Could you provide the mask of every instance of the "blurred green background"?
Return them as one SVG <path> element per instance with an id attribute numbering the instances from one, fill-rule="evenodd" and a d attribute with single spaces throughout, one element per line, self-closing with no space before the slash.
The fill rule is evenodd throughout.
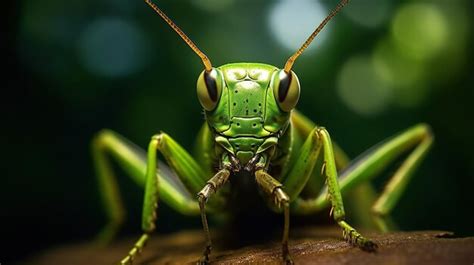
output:
<path id="1" fill-rule="evenodd" d="M 61 243 L 90 239 L 105 222 L 88 149 L 91 138 L 100 128 L 111 128 L 142 146 L 146 146 L 151 135 L 163 129 L 183 145 L 190 148 L 203 119 L 195 91 L 195 82 L 203 67 L 199 59 L 157 15 L 140 0 L 71 1 L 49 0 L 28 0 L 6 2 L 6 30 L 2 39 L 6 80 L 3 90 L 2 116 L 6 118 L 2 124 L 2 168 L 4 173 L 0 187 L 1 204 L 0 262 L 14 261 Z M 302 85 L 302 94 L 298 108 L 309 117 L 328 128 L 333 138 L 353 157 L 379 141 L 418 122 L 426 122 L 432 126 L 436 138 L 434 147 L 411 182 L 394 213 L 395 219 L 404 230 L 437 229 L 453 231 L 460 235 L 473 235 L 474 139 L 473 0 L 431 1 L 353 0 L 342 13 L 335 17 L 293 67 Z M 274 1 L 201 0 L 177 1 L 162 0 L 157 3 L 198 45 L 211 59 L 215 66 L 231 62 L 263 62 L 282 67 L 284 63 L 335 5 L 337 1 L 298 0 Z M 122 234 L 139 232 L 142 191 L 123 175 L 119 173 L 121 186 L 130 217 Z M 165 233 L 191 227 L 200 227 L 199 219 L 183 218 L 164 206 L 159 211 L 158 232 Z M 375 180 L 379 188 L 388 180 L 385 176 Z"/>

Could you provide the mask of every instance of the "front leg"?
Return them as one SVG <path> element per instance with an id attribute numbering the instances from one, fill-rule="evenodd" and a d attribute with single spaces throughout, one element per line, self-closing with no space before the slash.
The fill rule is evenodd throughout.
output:
<path id="1" fill-rule="evenodd" d="M 205 235 L 206 245 L 201 258 L 198 262 L 198 264 L 209 264 L 209 257 L 212 247 L 212 243 L 206 214 L 205 205 L 208 200 L 212 194 L 216 193 L 216 191 L 226 183 L 230 175 L 230 163 L 226 163 L 223 168 L 219 171 L 208 181 L 204 187 L 198 194 L 198 198 L 202 222 Z"/>
<path id="2" fill-rule="evenodd" d="M 271 196 L 272 200 L 279 209 L 283 208 L 284 216 L 284 228 L 282 242 L 282 256 L 286 264 L 293 264 L 292 258 L 289 253 L 288 245 L 289 229 L 289 204 L 290 200 L 288 195 L 283 191 L 282 187 L 283 185 L 275 179 L 262 169 L 258 169 L 255 173 L 256 180 L 260 188 L 267 194 Z"/>

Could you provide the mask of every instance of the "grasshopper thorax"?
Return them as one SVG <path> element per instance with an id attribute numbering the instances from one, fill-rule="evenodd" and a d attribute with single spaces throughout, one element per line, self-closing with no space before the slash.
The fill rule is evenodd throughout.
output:
<path id="1" fill-rule="evenodd" d="M 198 80 L 197 87 L 198 97 L 205 111 L 206 119 L 215 136 L 216 143 L 225 150 L 234 156 L 244 165 L 253 157 L 273 147 L 277 144 L 280 137 L 288 127 L 291 110 L 295 107 L 299 97 L 299 82 L 296 76 L 292 71 L 287 74 L 282 70 L 270 65 L 255 63 L 234 63 L 215 68 L 208 72 L 203 71 Z"/>

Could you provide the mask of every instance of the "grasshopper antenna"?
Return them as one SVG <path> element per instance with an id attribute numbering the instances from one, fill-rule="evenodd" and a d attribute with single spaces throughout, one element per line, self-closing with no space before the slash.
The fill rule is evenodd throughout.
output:
<path id="1" fill-rule="evenodd" d="M 303 44 L 287 61 L 284 67 L 284 71 L 288 74 L 291 70 L 293 65 L 296 60 L 310 44 L 313 40 L 324 27 L 328 22 L 330 20 L 350 1 L 348 0 L 341 0 L 334 10 L 327 16 L 313 32 Z"/>
<path id="2" fill-rule="evenodd" d="M 197 46 L 172 20 L 160 9 L 150 0 L 145 0 L 146 3 L 170 26 L 187 44 L 201 59 L 205 67 L 206 72 L 208 72 L 212 70 L 212 65 L 209 59 Z"/>

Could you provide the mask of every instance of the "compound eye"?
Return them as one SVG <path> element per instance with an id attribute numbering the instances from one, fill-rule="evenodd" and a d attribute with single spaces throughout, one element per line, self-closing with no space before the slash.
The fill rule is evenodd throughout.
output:
<path id="1" fill-rule="evenodd" d="M 299 99 L 300 91 L 300 86 L 299 81 L 296 75 L 292 70 L 288 75 L 284 70 L 280 70 L 276 75 L 274 85 L 273 84 L 274 95 L 279 107 L 283 111 L 288 112 L 292 110 L 296 105 Z"/>
<path id="2" fill-rule="evenodd" d="M 203 108 L 207 111 L 212 111 L 216 107 L 221 95 L 221 82 L 219 74 L 217 70 L 213 68 L 211 71 L 207 72 L 208 71 L 203 71 L 199 77 L 197 83 L 197 90 L 198 98 Z"/>

